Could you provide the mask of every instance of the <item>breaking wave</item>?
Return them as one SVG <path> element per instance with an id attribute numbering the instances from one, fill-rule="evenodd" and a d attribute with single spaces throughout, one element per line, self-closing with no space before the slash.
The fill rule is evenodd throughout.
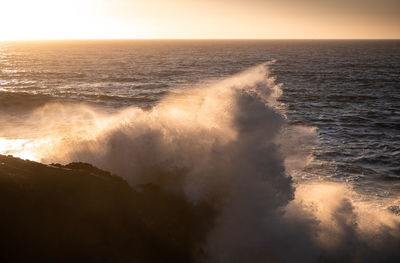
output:
<path id="1" fill-rule="evenodd" d="M 280 86 L 269 74 L 270 63 L 264 63 L 232 77 L 210 85 L 167 96 L 151 109 L 129 107 L 112 113 L 85 105 L 53 103 L 38 108 L 24 121 L 17 126 L 20 133 L 27 133 L 35 127 L 34 139 L 24 141 L 7 152 L 46 163 L 67 163 L 73 161 L 88 162 L 123 177 L 134 188 L 147 184 L 155 184 L 170 192 L 182 194 L 192 203 L 207 203 L 217 212 L 207 235 L 207 240 L 201 247 L 210 262 L 395 262 L 400 255 L 400 222 L 398 217 L 359 199 L 349 187 L 336 183 L 320 181 L 303 182 L 291 176 L 301 170 L 311 159 L 311 149 L 316 137 L 315 128 L 290 126 L 278 101 L 281 91 Z"/>

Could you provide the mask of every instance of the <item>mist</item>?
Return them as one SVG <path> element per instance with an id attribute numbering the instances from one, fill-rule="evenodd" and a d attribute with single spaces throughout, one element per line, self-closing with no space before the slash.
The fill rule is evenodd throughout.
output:
<path id="1" fill-rule="evenodd" d="M 92 105 L 52 102 L 36 107 L 17 126 L 11 119 L 7 126 L 8 133 L 14 130 L 31 136 L 11 145 L 2 152 L 46 163 L 86 162 L 124 178 L 133 189 L 140 190 L 140 186 L 153 184 L 168 192 L 181 195 L 192 204 L 206 204 L 214 210 L 205 240 L 199 247 L 208 257 L 193 260 L 212 262 L 397 262 L 400 255 L 400 220 L 398 216 L 374 205 L 372 200 L 361 201 L 357 193 L 347 185 L 319 179 L 304 181 L 294 175 L 312 161 L 312 146 L 318 141 L 315 128 L 290 125 L 285 115 L 284 107 L 278 100 L 281 93 L 280 84 L 270 75 L 269 68 L 271 61 L 254 67 L 229 78 L 168 95 L 151 109 L 129 107 L 112 112 Z"/>

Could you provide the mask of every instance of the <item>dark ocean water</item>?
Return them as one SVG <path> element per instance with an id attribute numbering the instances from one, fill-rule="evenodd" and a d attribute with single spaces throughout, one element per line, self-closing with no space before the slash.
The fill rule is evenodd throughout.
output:
<path id="1" fill-rule="evenodd" d="M 270 68 L 272 74 L 282 86 L 283 93 L 279 101 L 290 123 L 312 127 L 316 127 L 319 141 L 313 148 L 314 161 L 303 171 L 310 177 L 328 178 L 349 183 L 364 191 L 384 197 L 400 194 L 400 41 L 275 41 L 89 41 L 0 43 L 0 123 L 6 119 L 22 120 L 26 113 L 49 102 L 82 102 L 91 103 L 111 111 L 128 106 L 151 107 L 170 92 L 178 92 L 197 85 L 225 78 L 266 61 L 276 61 Z M 13 137 L 4 128 L 1 132 L 1 137 Z"/>

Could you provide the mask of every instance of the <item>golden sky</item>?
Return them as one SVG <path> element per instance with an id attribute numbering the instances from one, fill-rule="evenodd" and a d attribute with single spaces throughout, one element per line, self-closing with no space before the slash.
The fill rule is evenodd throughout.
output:
<path id="1" fill-rule="evenodd" d="M 319 39 L 344 38 L 400 38 L 400 0 L 0 0 L 0 40 L 63 39 L 159 38 L 232 39 L 277 39 L 315 38 Z"/>

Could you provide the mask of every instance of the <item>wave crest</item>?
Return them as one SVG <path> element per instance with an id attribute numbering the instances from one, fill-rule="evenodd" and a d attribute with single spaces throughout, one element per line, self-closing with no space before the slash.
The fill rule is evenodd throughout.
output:
<path id="1" fill-rule="evenodd" d="M 387 246 L 368 241 L 368 229 L 358 222 L 358 212 L 348 197 L 340 198 L 342 186 L 336 186 L 328 189 L 335 189 L 327 201 L 320 198 L 325 192 L 296 190 L 289 173 L 304 166 L 307 162 L 311 147 L 298 147 L 303 144 L 308 144 L 314 140 L 315 129 L 289 127 L 284 115 L 279 109 L 278 97 L 281 93 L 280 86 L 269 74 L 268 68 L 271 63 L 264 63 L 237 75 L 208 86 L 201 87 L 179 94 L 169 95 L 158 104 L 149 110 L 131 107 L 112 114 L 83 105 L 79 106 L 48 105 L 34 112 L 26 123 L 39 123 L 40 129 L 52 131 L 46 143 L 32 147 L 37 159 L 46 162 L 60 162 L 65 163 L 73 161 L 88 162 L 123 177 L 134 187 L 145 184 L 156 184 L 169 191 L 183 193 L 192 203 L 208 203 L 218 212 L 203 248 L 212 262 L 328 262 L 359 262 L 389 260 L 400 253 L 390 248 L 399 244 L 398 232 L 379 231 L 374 236 Z M 388 221 L 379 224 L 395 231 L 399 229 L 398 223 L 387 214 Z M 332 202 L 331 209 L 318 213 L 325 202 Z M 334 245 L 329 239 L 330 233 L 337 238 Z M 326 189 L 322 184 L 312 189 Z M 365 257 L 373 252 L 375 257 Z M 369 217 L 376 219 L 376 214 Z"/>

